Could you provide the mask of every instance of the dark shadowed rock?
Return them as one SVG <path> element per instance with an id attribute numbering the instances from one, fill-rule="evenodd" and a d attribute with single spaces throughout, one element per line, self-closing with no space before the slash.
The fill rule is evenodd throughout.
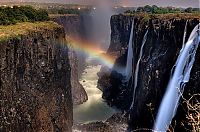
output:
<path id="1" fill-rule="evenodd" d="M 146 42 L 143 49 L 143 54 L 141 59 L 140 66 L 135 94 L 135 99 L 133 107 L 130 111 L 130 117 L 129 124 L 130 130 L 134 130 L 142 128 L 152 129 L 161 100 L 165 92 L 169 79 L 172 67 L 174 65 L 182 45 L 184 29 L 187 20 L 188 20 L 187 33 L 186 41 L 189 36 L 192 30 L 199 22 L 199 16 L 181 15 L 149 15 L 141 14 L 143 15 L 132 16 L 118 15 L 112 16 L 111 21 L 111 27 L 112 31 L 111 36 L 111 44 L 108 53 L 113 52 L 118 52 L 124 49 L 127 49 L 129 39 L 132 20 L 134 19 L 135 22 L 134 27 L 134 33 L 133 37 L 134 45 L 134 61 L 133 68 L 135 69 L 139 54 L 143 38 L 146 31 L 149 29 Z M 100 74 L 101 76 L 99 82 L 104 95 L 110 95 L 104 97 L 108 103 L 112 106 L 116 106 L 122 109 L 129 109 L 128 103 L 132 101 L 133 95 L 134 80 L 135 76 L 134 71 L 133 74 L 132 79 L 130 79 L 128 87 L 122 88 L 120 82 L 120 78 L 116 78 L 112 75 L 116 74 L 103 74 L 103 68 Z M 186 87 L 186 89 L 190 89 L 194 93 L 199 93 L 200 91 L 196 89 L 198 87 L 197 83 L 190 83 L 194 81 L 199 82 L 198 73 L 198 60 L 197 58 L 192 72 L 191 81 Z M 124 54 L 119 54 L 119 56 L 115 63 L 115 67 L 120 66 L 125 66 L 127 53 L 126 51 Z M 184 113 L 183 111 L 179 113 L 184 117 Z M 181 121 L 178 118 L 177 121 Z M 120 94 L 123 92 L 125 94 Z M 189 92 L 184 92 L 187 94 Z M 119 82 L 119 84 L 115 83 Z M 118 97 L 122 97 L 121 99 Z"/>
<path id="2" fill-rule="evenodd" d="M 76 131 L 87 132 L 126 132 L 128 126 L 127 123 L 127 117 L 125 116 L 121 113 L 116 113 L 105 121 L 98 122 L 94 122 L 85 124 L 74 124 L 73 129 L 73 131 L 78 130 Z"/>
<path id="3" fill-rule="evenodd" d="M 75 105 L 81 104 L 89 99 L 87 95 L 86 92 L 81 84 L 80 85 L 79 79 L 84 69 L 85 65 L 85 57 L 81 55 L 78 55 L 71 47 L 69 50 L 69 57 L 71 68 L 71 79 L 73 103 Z M 85 31 L 82 17 L 78 15 L 60 15 L 62 16 L 57 16 L 54 18 L 56 22 L 63 26 L 65 30 L 66 36 L 67 37 L 72 37 L 80 39 L 84 37 L 85 36 L 84 31 Z"/>

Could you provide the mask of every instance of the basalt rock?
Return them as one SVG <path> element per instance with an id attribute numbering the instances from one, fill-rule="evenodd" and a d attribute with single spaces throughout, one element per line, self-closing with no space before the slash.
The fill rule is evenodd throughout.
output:
<path id="1" fill-rule="evenodd" d="M 73 104 L 76 105 L 82 104 L 84 102 L 88 100 L 88 97 L 86 92 L 81 84 L 80 85 L 79 79 L 84 69 L 85 65 L 85 58 L 81 55 L 77 54 L 71 47 L 69 50 L 69 57 L 71 69 L 71 76 L 72 94 Z M 71 37 L 80 39 L 84 37 L 85 36 L 84 31 L 85 31 L 82 17 L 78 15 L 62 15 L 54 18 L 56 22 L 63 26 L 65 30 L 66 36 L 67 37 Z"/>
<path id="2" fill-rule="evenodd" d="M 18 132 L 25 131 L 31 132 L 46 131 L 64 131 L 70 132 L 71 130 L 73 118 L 72 102 L 70 78 L 70 68 L 68 54 L 68 47 L 63 43 L 65 38 L 64 29 L 59 26 L 51 31 L 47 29 L 43 30 L 39 29 L 24 35 L 4 41 L 0 43 L 0 132 L 14 131 Z"/>
<path id="3" fill-rule="evenodd" d="M 116 113 L 105 121 L 93 122 L 85 124 L 76 124 L 73 126 L 73 130 L 75 131 L 88 132 L 126 132 L 128 126 L 127 123 L 127 117 L 125 116 L 121 113 Z"/>
<path id="4" fill-rule="evenodd" d="M 187 32 L 186 40 L 187 40 L 192 30 L 199 22 L 199 16 L 169 15 L 147 15 L 143 14 L 141 15 L 130 16 L 124 15 L 118 15 L 112 16 L 111 21 L 111 44 L 108 53 L 122 51 L 117 60 L 114 67 L 125 66 L 127 56 L 127 52 L 124 52 L 124 49 L 127 49 L 130 33 L 131 25 L 134 18 L 134 22 L 133 49 L 134 58 L 133 59 L 134 62 L 133 67 L 134 70 L 136 68 L 136 64 L 138 60 L 139 55 L 141 46 L 145 32 L 148 30 L 147 39 L 143 49 L 143 54 L 141 59 L 139 72 L 138 75 L 137 85 L 134 96 L 134 104 L 132 109 L 129 109 L 131 103 L 133 98 L 133 90 L 134 86 L 135 70 L 133 72 L 132 77 L 129 81 L 127 87 L 121 88 L 122 84 L 116 84 L 116 82 L 119 82 L 120 78 L 115 79 L 113 75 L 116 74 L 103 74 L 103 69 L 100 74 L 101 76 L 99 80 L 99 85 L 104 93 L 102 94 L 110 96 L 104 96 L 107 102 L 113 106 L 117 106 L 118 108 L 127 110 L 130 114 L 129 126 L 129 130 L 145 130 L 139 128 L 152 129 L 160 103 L 165 92 L 169 79 L 173 65 L 174 65 L 180 50 L 182 46 L 183 40 L 184 28 L 187 20 L 188 21 Z M 194 93 L 199 93 L 200 91 L 196 89 L 198 86 L 198 82 L 200 82 L 198 66 L 199 61 L 200 60 L 196 59 L 191 78 L 191 82 L 187 84 L 186 89 L 190 89 Z M 180 114 L 184 116 L 183 110 Z M 180 122 L 180 119 L 175 120 Z M 185 94 L 189 94 L 186 91 Z M 200 55 L 198 54 L 196 58 Z"/>

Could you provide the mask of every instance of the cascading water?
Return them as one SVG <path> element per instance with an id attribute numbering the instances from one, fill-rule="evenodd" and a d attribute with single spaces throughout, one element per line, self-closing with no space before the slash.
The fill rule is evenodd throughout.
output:
<path id="1" fill-rule="evenodd" d="M 125 72 L 126 80 L 130 81 L 128 80 L 131 78 L 132 74 L 133 59 L 133 47 L 134 43 L 133 45 L 133 39 L 134 25 L 134 18 L 133 20 L 131 30 L 129 41 L 128 48 L 127 60 L 126 65 Z"/>
<path id="2" fill-rule="evenodd" d="M 200 24 L 198 24 L 193 30 L 187 42 L 183 47 L 176 62 L 174 72 L 170 79 L 167 89 L 167 90 L 161 103 L 161 105 L 159 109 L 155 125 L 154 126 L 154 130 L 157 131 L 166 131 L 171 122 L 171 121 L 176 113 L 177 108 L 179 100 L 184 90 L 185 84 L 189 81 L 191 69 L 192 69 L 195 59 L 195 55 L 199 44 L 200 42 L 200 34 L 199 30 Z"/>
<path id="3" fill-rule="evenodd" d="M 184 30 L 183 40 L 182 47 L 179 54 L 181 54 L 181 53 L 183 50 L 185 46 L 185 42 L 187 33 L 187 27 L 188 21 L 187 19 Z M 171 78 L 173 74 L 172 74 L 174 71 L 175 67 L 176 67 L 180 56 L 178 56 L 178 58 L 176 62 L 171 71 L 171 75 L 170 78 Z"/>
<path id="4" fill-rule="evenodd" d="M 185 46 L 186 37 L 187 33 L 187 29 L 188 21 L 187 19 L 184 30 L 183 40 L 181 52 L 182 52 Z"/>
<path id="5" fill-rule="evenodd" d="M 137 63 L 135 72 L 134 85 L 133 98 L 132 103 L 130 109 L 132 109 L 134 104 L 135 92 L 137 87 L 138 77 L 139 70 L 140 66 L 140 62 L 143 54 L 143 48 L 146 42 L 148 31 L 149 30 L 147 30 L 143 38 L 142 44 L 140 50 L 139 58 Z"/>
<path id="6" fill-rule="evenodd" d="M 130 36 L 129 38 L 128 49 L 126 64 L 125 68 L 122 68 L 116 67 L 115 71 L 116 71 L 121 74 L 125 77 L 123 80 L 123 82 L 128 82 L 130 79 L 132 75 L 133 71 L 133 66 L 134 60 L 133 53 L 134 43 L 133 41 L 134 37 L 133 39 L 134 35 L 133 37 L 134 31 L 134 17 L 132 22 Z"/>

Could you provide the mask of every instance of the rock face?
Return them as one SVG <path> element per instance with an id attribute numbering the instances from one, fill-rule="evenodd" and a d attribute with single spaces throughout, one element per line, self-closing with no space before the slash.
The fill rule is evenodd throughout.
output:
<path id="1" fill-rule="evenodd" d="M 121 113 L 116 113 L 105 121 L 95 122 L 90 123 L 86 124 L 77 124 L 73 126 L 73 131 L 90 132 L 126 132 L 128 126 L 127 123 L 127 117 L 126 117 Z"/>
<path id="2" fill-rule="evenodd" d="M 84 62 L 85 58 L 83 56 L 79 55 L 71 48 L 69 50 L 69 57 L 71 68 L 71 76 L 72 94 L 73 104 L 76 105 L 81 104 L 89 99 L 87 95 L 86 92 L 83 87 L 79 82 L 79 77 L 81 74 L 84 68 Z M 84 27 L 82 19 L 82 17 L 77 15 L 73 15 L 71 16 L 57 16 L 55 19 L 56 23 L 57 22 L 64 27 L 66 35 L 66 37 L 68 37 L 72 36 L 75 38 L 82 38 L 84 34 Z"/>
<path id="3" fill-rule="evenodd" d="M 66 35 L 69 36 L 78 37 L 80 38 L 81 36 L 82 38 L 85 33 L 84 25 L 83 21 L 83 17 L 79 15 L 59 15 L 54 17 L 53 16 L 54 21 L 58 22 L 59 24 L 63 25 L 63 26 L 65 30 Z"/>
<path id="4" fill-rule="evenodd" d="M 69 53 L 69 57 L 71 69 L 71 80 L 72 92 L 72 96 L 73 104 L 76 105 L 82 104 L 82 103 L 87 101 L 88 99 L 87 93 L 86 92 L 82 85 L 80 84 L 78 74 L 78 60 L 79 62 L 77 55 L 75 51 L 72 50 L 74 49 L 70 49 Z"/>
<path id="5" fill-rule="evenodd" d="M 137 86 L 135 91 L 133 108 L 129 110 L 129 108 L 133 98 L 133 90 L 134 86 L 135 70 L 133 72 L 132 78 L 130 80 L 127 87 L 122 87 L 122 84 L 116 84 L 120 79 L 120 75 L 118 78 L 114 77 L 114 71 L 112 71 L 110 75 L 102 75 L 99 81 L 99 85 L 103 91 L 105 96 L 104 97 L 109 104 L 119 107 L 117 108 L 128 110 L 130 113 L 130 117 L 129 124 L 130 130 L 145 128 L 152 129 L 161 100 L 165 92 L 169 79 L 172 67 L 174 65 L 182 45 L 185 24 L 188 19 L 187 34 L 186 41 L 189 36 L 192 30 L 199 22 L 199 18 L 179 16 L 170 16 L 165 15 L 155 16 L 142 15 L 132 16 L 120 15 L 116 15 L 111 18 L 111 27 L 112 31 L 111 36 L 111 44 L 108 53 L 113 52 L 121 52 L 121 53 L 116 61 L 115 67 L 119 65 L 125 67 L 126 61 L 127 51 L 123 54 L 122 50 L 127 49 L 130 33 L 133 18 L 135 22 L 134 27 L 133 44 L 134 42 L 134 61 L 133 68 L 134 70 L 140 53 L 140 50 L 145 32 L 148 30 L 147 39 L 143 49 L 143 54 L 140 63 L 140 68 L 138 74 Z M 191 81 L 186 87 L 186 91 L 189 89 L 194 92 L 199 93 L 200 91 L 197 90 L 198 84 L 196 83 L 191 84 L 192 81 L 199 82 L 200 80 L 198 73 L 199 73 L 199 68 L 198 66 L 199 60 L 197 58 L 196 61 L 192 72 Z M 184 117 L 183 111 L 182 113 L 179 113 Z M 176 120 L 180 122 L 181 115 L 178 120 Z M 197 57 L 198 58 L 199 54 L 198 53 Z M 188 94 L 187 92 L 184 93 Z"/>
<path id="6" fill-rule="evenodd" d="M 72 106 L 70 76 L 70 68 L 68 56 L 68 50 L 67 46 L 64 46 L 64 42 L 65 36 L 64 29 L 59 26 L 51 31 L 47 29 L 43 30 L 38 29 L 38 31 L 32 32 L 26 35 L 23 35 L 17 38 L 10 39 L 0 44 L 0 131 L 4 132 L 7 131 L 27 131 L 31 132 L 38 131 L 64 131 L 70 132 L 72 125 Z"/>

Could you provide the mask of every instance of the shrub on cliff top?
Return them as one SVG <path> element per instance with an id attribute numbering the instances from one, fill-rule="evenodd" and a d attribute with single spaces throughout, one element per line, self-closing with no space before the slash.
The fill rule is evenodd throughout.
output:
<path id="1" fill-rule="evenodd" d="M 49 20 L 48 14 L 45 10 L 39 9 L 41 10 L 37 10 L 29 6 L 23 6 L 17 7 L 19 6 L 13 6 L 15 7 L 10 8 L 12 7 L 0 7 L 0 25 L 5 25 L 16 24 L 18 22 L 30 22 L 41 21 L 45 21 Z"/>
<path id="2" fill-rule="evenodd" d="M 151 6 L 149 5 L 147 5 L 143 7 L 138 7 L 135 11 L 131 11 L 129 10 L 123 13 L 128 14 L 129 14 L 137 12 L 141 12 L 139 13 L 143 12 L 151 14 L 160 14 L 175 13 L 200 13 L 199 8 L 194 8 L 190 7 L 185 9 L 181 8 L 169 7 L 159 7 L 155 5 Z"/>

